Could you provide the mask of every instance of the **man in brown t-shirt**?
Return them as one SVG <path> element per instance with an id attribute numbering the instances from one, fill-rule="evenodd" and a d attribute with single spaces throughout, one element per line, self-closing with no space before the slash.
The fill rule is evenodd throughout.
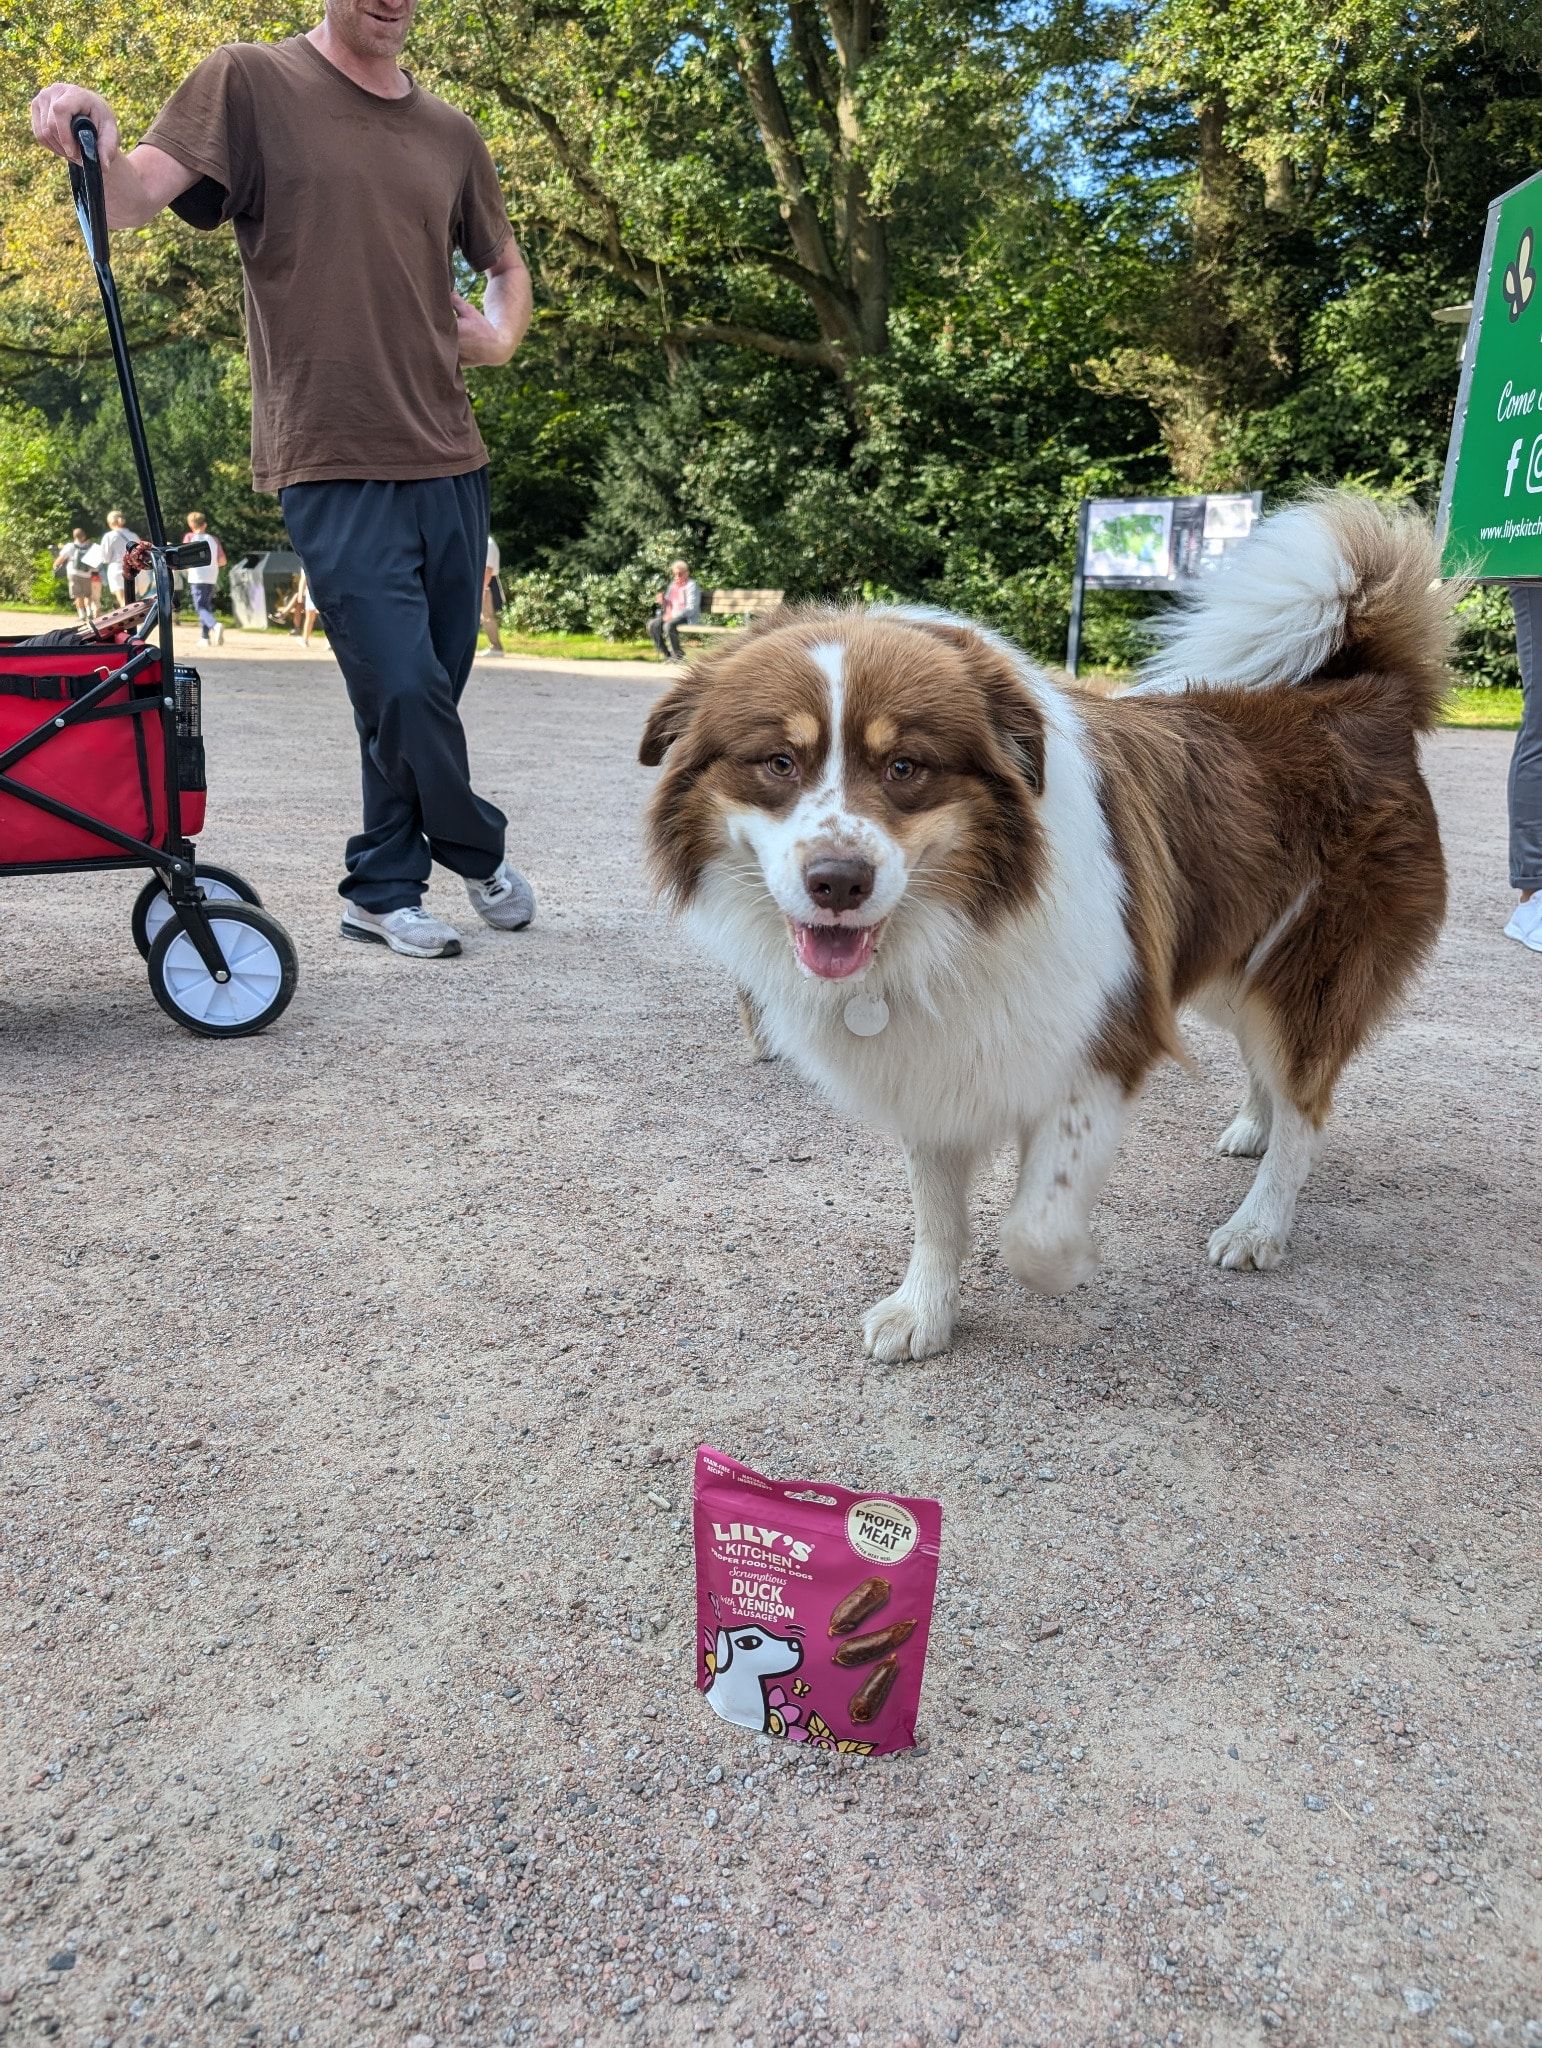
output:
<path id="1" fill-rule="evenodd" d="M 473 792 L 458 705 L 476 648 L 488 530 L 487 457 L 465 392 L 464 369 L 508 362 L 530 322 L 531 288 L 486 146 L 470 119 L 422 89 L 396 64 L 417 0 L 326 0 L 325 20 L 308 33 L 276 44 L 227 44 L 202 61 L 174 94 L 137 148 L 122 153 L 112 109 L 98 93 L 65 83 L 45 87 L 31 106 L 34 135 L 61 156 L 76 157 L 70 121 L 82 113 L 96 123 L 112 228 L 142 227 L 167 205 L 200 229 L 232 224 L 243 264 L 252 384 L 252 449 L 255 486 L 277 493 L 352 700 L 362 750 L 364 826 L 347 844 L 342 932 L 417 958 L 459 953 L 456 928 L 420 908 L 433 859 L 462 875 L 475 910 L 495 928 L 520 929 L 534 914 L 531 888 L 505 858 L 505 816 Z M 453 290 L 455 252 L 488 279 L 481 312 Z"/>

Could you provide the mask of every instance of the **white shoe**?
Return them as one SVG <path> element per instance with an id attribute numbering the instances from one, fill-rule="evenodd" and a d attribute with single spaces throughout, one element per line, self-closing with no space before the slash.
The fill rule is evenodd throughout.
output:
<path id="1" fill-rule="evenodd" d="M 460 936 L 454 927 L 417 906 L 405 906 L 387 913 L 375 914 L 350 904 L 343 913 L 340 928 L 343 937 L 384 945 L 404 956 L 423 959 L 455 956 L 461 952 Z"/>
<path id="2" fill-rule="evenodd" d="M 1503 930 L 1505 935 L 1520 942 L 1534 952 L 1542 953 L 1542 891 L 1519 903 Z"/>
<path id="3" fill-rule="evenodd" d="M 476 658 L 481 659 L 504 659 L 504 649 L 489 647 L 480 651 Z"/>
<path id="4" fill-rule="evenodd" d="M 502 930 L 520 930 L 529 925 L 535 915 L 535 898 L 529 882 L 505 859 L 491 878 L 483 880 L 467 878 L 465 884 L 470 901 L 484 921 L 494 928 Z"/>

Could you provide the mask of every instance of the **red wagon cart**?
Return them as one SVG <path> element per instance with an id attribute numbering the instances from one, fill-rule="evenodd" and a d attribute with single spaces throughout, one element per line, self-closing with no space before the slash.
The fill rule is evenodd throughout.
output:
<path id="1" fill-rule="evenodd" d="M 204 823 L 205 789 L 199 675 L 174 659 L 173 571 L 209 561 L 208 543 L 167 544 L 109 253 L 105 195 L 95 129 L 82 117 L 73 126 L 82 161 L 69 167 L 76 206 L 100 290 L 144 504 L 148 538 L 125 563 L 154 579 L 148 606 L 131 618 L 121 638 L 68 630 L 28 639 L 0 639 L 0 877 L 136 868 L 152 871 L 132 912 L 131 929 L 158 1004 L 179 1023 L 204 1037 L 244 1036 L 264 1029 L 289 1005 L 298 975 L 294 944 L 247 880 L 197 859 L 193 841 Z"/>

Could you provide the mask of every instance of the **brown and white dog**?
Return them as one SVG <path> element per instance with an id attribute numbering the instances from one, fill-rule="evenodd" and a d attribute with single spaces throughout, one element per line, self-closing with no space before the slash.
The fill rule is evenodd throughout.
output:
<path id="1" fill-rule="evenodd" d="M 1091 1277 L 1097 1260 L 1088 1217 L 1114 1159 L 1132 1100 L 1158 1057 L 1181 1051 L 1175 1012 L 1186 1001 L 1236 1033 L 1249 1079 L 1220 1151 L 1262 1158 L 1247 1197 L 1208 1242 L 1216 1265 L 1266 1269 L 1280 1262 L 1339 1073 L 1396 1001 L 1440 931 L 1446 890 L 1436 819 L 1416 753 L 1446 687 L 1451 594 L 1425 526 L 1341 493 L 1312 499 L 1269 518 L 1183 614 L 1139 688 L 1112 700 L 1062 690 L 994 632 L 944 614 L 902 608 L 785 610 L 689 669 L 651 712 L 639 751 L 645 765 L 669 759 L 648 811 L 649 854 L 660 890 L 752 999 L 764 1037 L 845 1111 L 903 1140 L 916 1212 L 914 1251 L 902 1286 L 866 1316 L 866 1348 L 882 1360 L 924 1357 L 948 1345 L 957 1312 L 971 1180 L 986 1156 L 1015 1145 L 1021 1169 L 1001 1236 L 1004 1262 L 1028 1287 L 1055 1295 Z"/>

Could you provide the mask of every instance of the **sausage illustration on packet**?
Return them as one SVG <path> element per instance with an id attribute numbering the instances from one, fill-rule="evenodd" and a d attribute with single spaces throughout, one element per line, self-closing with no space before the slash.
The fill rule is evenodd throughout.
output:
<path id="1" fill-rule="evenodd" d="M 698 1685 L 720 1717 L 756 1731 L 851 1754 L 885 1754 L 912 1746 L 936 1586 L 941 1533 L 941 1504 L 925 1498 L 862 1494 L 840 1486 L 771 1480 L 705 1445 L 696 1454 L 694 1514 L 699 1626 Z"/>

